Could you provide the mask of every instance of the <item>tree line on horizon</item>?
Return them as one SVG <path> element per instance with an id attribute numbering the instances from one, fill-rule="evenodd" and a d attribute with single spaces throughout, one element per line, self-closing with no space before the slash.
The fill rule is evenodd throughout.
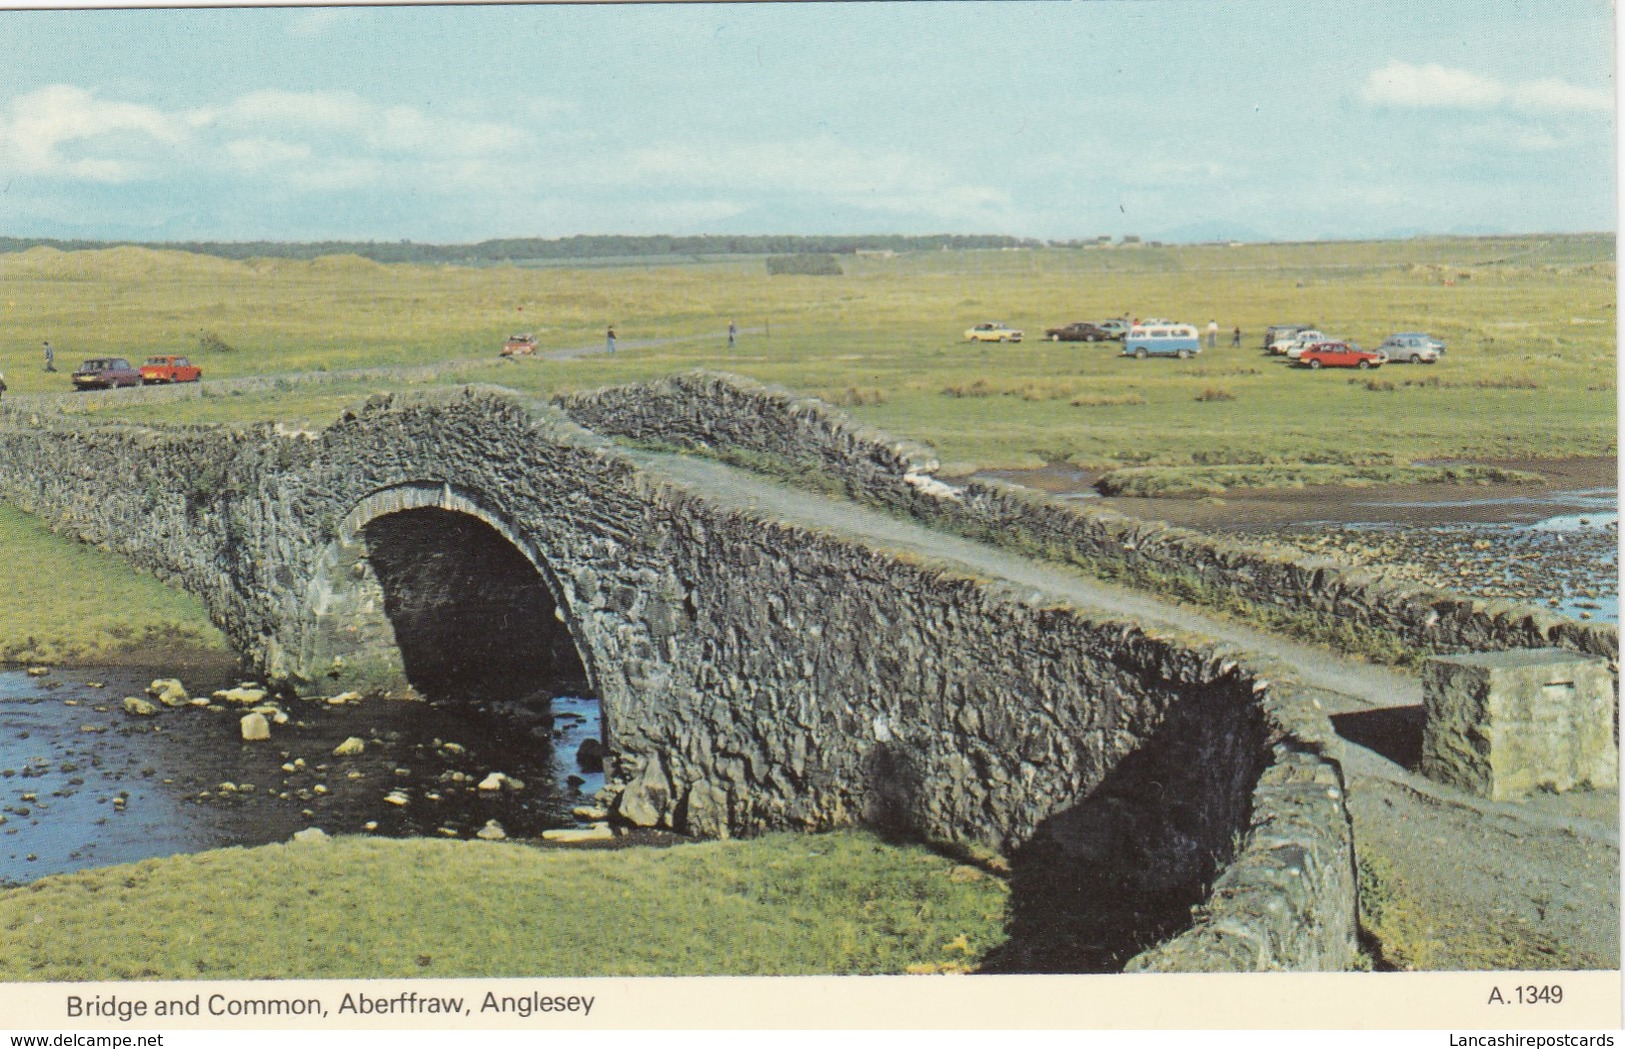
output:
<path id="1" fill-rule="evenodd" d="M 329 241 L 307 242 L 250 241 L 151 241 L 0 237 L 0 253 L 22 252 L 38 246 L 70 251 L 131 247 L 188 252 L 237 260 L 256 258 L 306 259 L 347 253 L 381 263 L 436 263 L 467 264 L 597 258 L 729 255 L 848 255 L 863 251 L 917 252 L 922 251 L 1042 247 L 1046 241 L 1002 235 L 954 234 L 922 235 L 826 235 L 688 235 L 578 235 L 560 238 L 502 238 L 470 244 L 432 244 L 409 241 Z"/>

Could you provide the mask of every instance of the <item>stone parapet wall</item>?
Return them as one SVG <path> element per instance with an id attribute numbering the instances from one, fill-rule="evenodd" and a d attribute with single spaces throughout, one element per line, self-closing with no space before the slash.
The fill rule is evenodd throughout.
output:
<path id="1" fill-rule="evenodd" d="M 1131 972 L 1339 971 L 1351 966 L 1358 895 L 1352 825 L 1346 808 L 1339 739 L 1305 692 L 1287 677 L 1262 687 L 1258 699 L 1271 732 L 1270 757 L 1255 785 L 1244 847 L 1214 881 L 1211 892 L 1195 912 L 1191 928 L 1133 958 L 1125 968 Z"/>
<path id="2" fill-rule="evenodd" d="M 1378 573 L 1269 544 L 1228 539 L 1157 522 L 1140 521 L 1105 509 L 1062 503 L 1018 486 L 977 480 L 953 487 L 928 476 L 936 460 L 930 451 L 861 426 L 831 406 L 730 375 L 700 373 L 654 383 L 562 397 L 555 401 L 574 418 L 600 432 L 702 450 L 727 458 L 729 448 L 741 448 L 794 470 L 813 460 L 837 472 L 853 496 L 1019 552 L 1076 564 L 1092 572 L 1213 607 L 1245 610 L 1337 640 L 1359 630 L 1381 632 L 1405 647 L 1426 651 L 1455 652 L 1553 646 L 1618 661 L 1618 629 L 1610 624 L 1582 624 L 1529 604 L 1478 598 L 1386 580 Z M 719 401 L 729 406 L 719 414 L 711 406 Z"/>
<path id="3" fill-rule="evenodd" d="M 1049 854 L 1148 898 L 1189 902 L 1153 941 L 1128 943 L 1137 970 L 1340 969 L 1352 960 L 1354 929 L 1352 849 L 1331 727 L 1280 674 L 1268 685 L 1250 660 L 1200 638 L 1152 634 L 1136 624 L 1094 620 L 1071 608 L 1042 605 L 1002 585 L 712 503 L 703 494 L 655 477 L 554 409 L 494 389 L 469 389 L 372 400 L 316 435 L 249 429 L 95 426 L 66 417 L 0 419 L 0 494 L 62 531 L 109 548 L 199 595 L 242 655 L 266 678 L 305 692 L 340 687 L 368 652 L 335 648 L 345 637 L 387 638 L 371 621 L 325 622 L 320 610 L 383 606 L 368 558 L 343 555 L 370 516 L 430 507 L 485 520 L 539 569 L 602 700 L 618 814 L 631 823 L 709 835 L 867 824 L 930 840 L 996 849 L 1021 861 L 1040 842 L 1054 843 Z M 837 435 L 827 455 L 858 460 L 874 483 L 913 475 L 924 461 L 895 442 L 887 452 Z M 822 409 L 783 425 L 808 441 L 831 422 Z M 733 425 L 744 426 L 751 400 L 742 395 Z"/>
<path id="4" fill-rule="evenodd" d="M 554 400 L 569 416 L 588 429 L 645 442 L 703 449 L 722 456 L 761 456 L 856 487 L 853 495 L 886 488 L 910 475 L 928 475 L 940 467 L 932 450 L 855 424 L 851 417 L 825 402 L 734 376 L 695 370 L 646 383 L 560 396 Z"/>
<path id="5" fill-rule="evenodd" d="M 60 418 L 17 426 L 0 417 L 0 494 L 13 505 L 39 517 L 54 530 L 126 558 L 166 582 L 199 596 L 235 645 L 244 643 L 241 598 L 225 574 L 230 533 L 222 517 L 220 496 L 240 481 L 235 469 L 240 453 L 256 439 L 252 433 L 210 428 L 155 429 L 129 426 L 95 426 Z"/>

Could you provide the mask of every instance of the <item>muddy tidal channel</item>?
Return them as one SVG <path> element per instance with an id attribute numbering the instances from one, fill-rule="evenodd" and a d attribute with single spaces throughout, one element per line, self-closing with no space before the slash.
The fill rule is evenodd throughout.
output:
<path id="1" fill-rule="evenodd" d="M 298 831 L 313 826 L 330 833 L 473 838 L 495 821 L 507 838 L 537 837 L 544 829 L 577 825 L 570 809 L 586 804 L 603 785 L 602 772 L 580 768 L 576 755 L 584 738 L 602 739 L 597 701 L 566 696 L 502 703 L 467 699 L 390 700 L 369 697 L 334 705 L 323 699 L 282 699 L 285 723 L 271 724 L 269 741 L 244 742 L 240 723 L 247 707 L 225 702 L 166 708 L 146 717 L 125 712 L 124 696 L 143 697 L 152 680 L 172 676 L 159 669 L 60 669 L 35 677 L 21 669 L 0 671 L 0 887 L 19 885 L 46 875 L 201 850 L 285 841 Z M 237 679 L 181 679 L 189 694 L 200 698 L 240 684 Z M 334 754 L 347 740 L 360 740 L 360 753 Z M 490 789 L 491 773 L 502 773 L 500 789 Z"/>

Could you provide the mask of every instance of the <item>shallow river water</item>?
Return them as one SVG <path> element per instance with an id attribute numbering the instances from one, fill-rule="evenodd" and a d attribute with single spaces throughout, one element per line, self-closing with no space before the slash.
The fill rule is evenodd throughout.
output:
<path id="1" fill-rule="evenodd" d="M 1447 524 L 1402 524 L 1387 520 L 1360 522 L 1309 521 L 1276 531 L 1271 536 L 1308 550 L 1346 556 L 1434 586 L 1476 595 L 1538 603 L 1568 617 L 1615 623 L 1619 622 L 1619 519 L 1617 490 L 1610 488 L 1555 493 L 1545 498 L 1368 504 L 1382 515 L 1414 508 L 1457 507 L 1468 513 L 1487 507 L 1499 510 L 1502 521 Z"/>
<path id="2" fill-rule="evenodd" d="M 0 674 L 0 885 L 25 883 L 50 874 L 218 847 L 270 844 L 312 825 L 331 833 L 471 837 L 495 819 L 509 836 L 526 837 L 576 822 L 569 812 L 602 787 L 602 773 L 578 769 L 575 758 L 581 740 L 601 736 L 597 701 L 570 697 L 532 703 L 497 706 L 462 699 L 417 701 L 369 699 L 337 706 L 318 700 L 284 700 L 288 723 L 272 726 L 269 742 L 243 742 L 239 706 L 165 708 L 154 717 L 133 716 L 122 710 L 122 697 L 141 694 L 162 668 L 56 669 L 39 678 L 15 669 Z M 238 681 L 182 680 L 193 696 L 236 685 Z M 521 782 L 496 792 L 476 788 L 493 771 Z M 361 754 L 337 758 L 332 751 L 351 736 L 364 742 Z"/>

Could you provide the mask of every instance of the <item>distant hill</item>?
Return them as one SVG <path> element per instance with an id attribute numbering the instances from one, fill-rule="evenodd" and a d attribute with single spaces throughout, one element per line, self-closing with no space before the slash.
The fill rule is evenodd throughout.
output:
<path id="1" fill-rule="evenodd" d="M 758 235 L 652 236 L 581 235 L 562 238 L 504 238 L 469 244 L 437 245 L 411 242 L 337 241 L 309 242 L 248 241 L 243 242 L 102 240 L 0 237 L 0 253 L 19 252 L 43 245 L 66 251 L 103 249 L 128 246 L 187 252 L 230 259 L 269 258 L 309 259 L 332 255 L 353 255 L 383 263 L 471 264 L 630 257 L 647 258 L 719 255 L 847 255 L 862 251 L 902 252 L 1039 247 L 1043 241 L 999 235 L 881 235 L 837 236 Z"/>

